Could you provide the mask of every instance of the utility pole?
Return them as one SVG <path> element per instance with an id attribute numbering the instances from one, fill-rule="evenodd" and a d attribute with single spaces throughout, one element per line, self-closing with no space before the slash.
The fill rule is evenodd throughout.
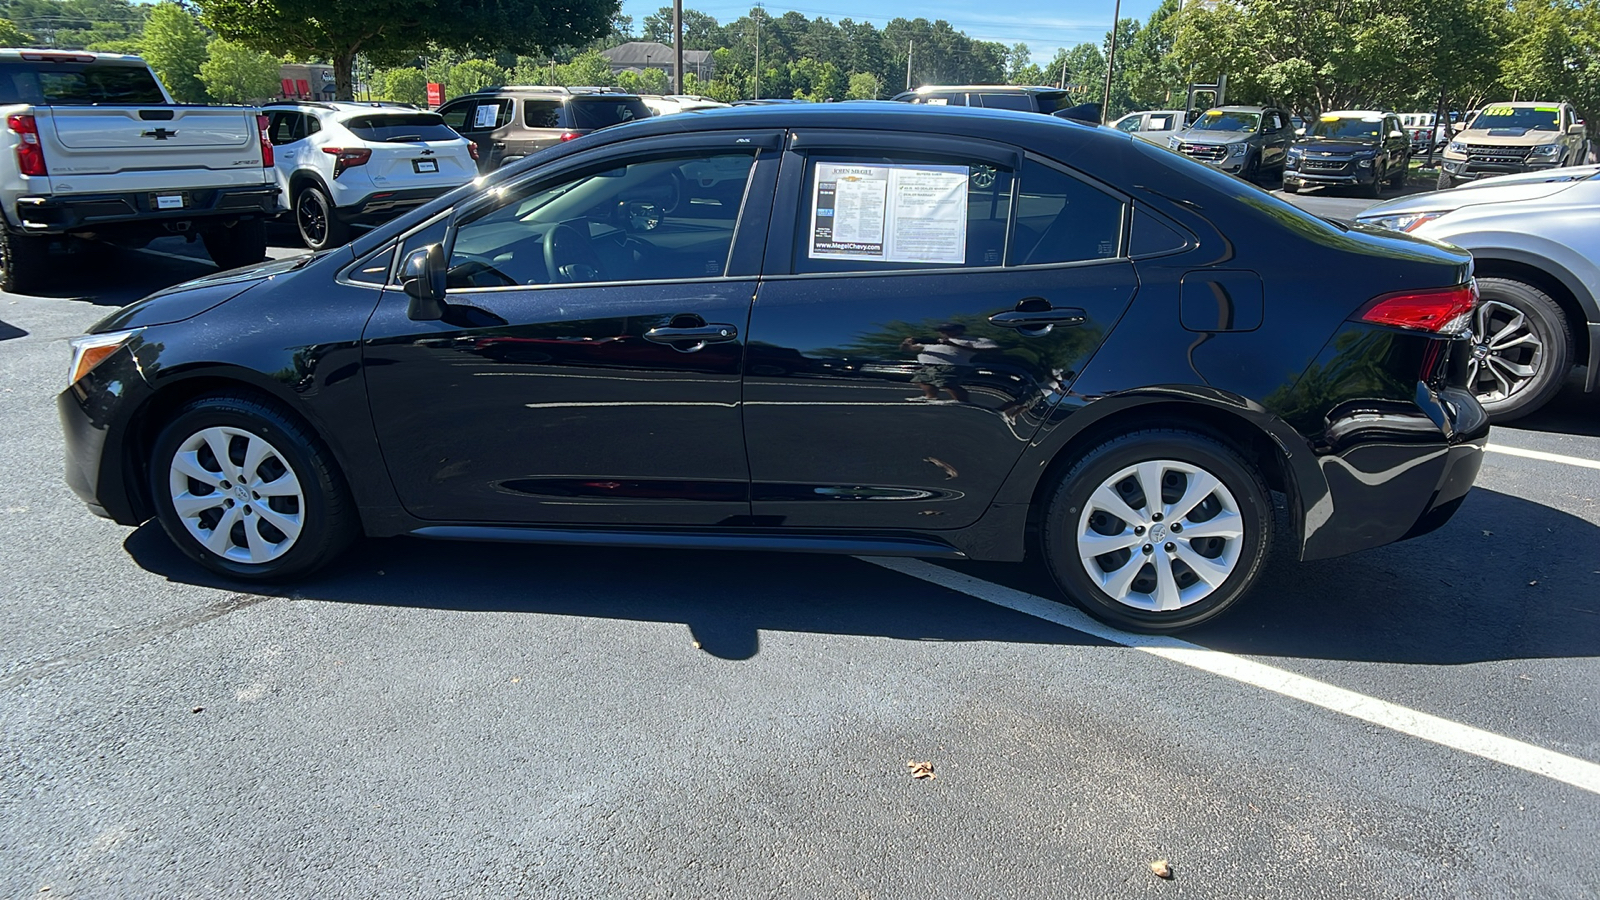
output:
<path id="1" fill-rule="evenodd" d="M 1104 124 L 1109 113 L 1112 79 L 1114 68 L 1116 48 L 1120 19 L 1120 0 L 1116 0 L 1114 9 L 1113 24 L 1110 37 L 1107 60 L 1107 71 L 1101 115 L 1101 123 Z"/>
<path id="2" fill-rule="evenodd" d="M 914 39 L 908 39 L 908 52 L 906 82 L 906 90 L 912 90 L 912 62 L 914 51 Z"/>
<path id="3" fill-rule="evenodd" d="M 675 59 L 674 72 L 674 94 L 684 94 L 683 65 L 684 56 L 683 49 L 682 0 L 673 0 L 673 20 Z"/>
<path id="4" fill-rule="evenodd" d="M 760 35 L 762 19 L 762 6 L 758 3 L 755 10 L 757 14 L 755 19 L 756 31 L 754 86 L 754 99 L 759 100 L 761 95 L 759 91 L 761 74 L 760 61 Z"/>

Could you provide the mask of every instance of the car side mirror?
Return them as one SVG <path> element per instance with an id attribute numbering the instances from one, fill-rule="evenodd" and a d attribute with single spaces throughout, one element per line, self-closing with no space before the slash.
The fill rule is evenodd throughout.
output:
<path id="1" fill-rule="evenodd" d="M 443 246 L 437 243 L 412 251 L 403 261 L 400 277 L 401 286 L 409 299 L 407 313 L 408 318 L 418 321 L 433 321 L 442 319 L 445 313 L 446 269 Z"/>
<path id="2" fill-rule="evenodd" d="M 1585 132 L 1585 124 L 1580 122 L 1569 126 L 1567 130 L 1567 134 L 1582 136 Z"/>
<path id="3" fill-rule="evenodd" d="M 1389 137 L 1394 138 L 1404 139 L 1408 136 L 1402 131 L 1397 130 L 1389 132 Z"/>

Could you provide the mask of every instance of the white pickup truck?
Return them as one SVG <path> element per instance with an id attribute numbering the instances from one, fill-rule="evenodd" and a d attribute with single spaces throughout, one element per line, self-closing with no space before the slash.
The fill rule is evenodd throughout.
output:
<path id="1" fill-rule="evenodd" d="M 24 291 L 47 284 L 53 273 L 50 246 L 68 237 L 94 238 L 138 247 L 161 235 L 201 237 L 212 259 L 224 270 L 260 261 L 265 257 L 265 220 L 279 212 L 278 189 L 263 115 L 248 107 L 177 105 L 142 59 L 132 56 L 65 51 L 0 49 L 0 141 L 0 203 L 4 219 L 0 232 L 0 290 Z"/>

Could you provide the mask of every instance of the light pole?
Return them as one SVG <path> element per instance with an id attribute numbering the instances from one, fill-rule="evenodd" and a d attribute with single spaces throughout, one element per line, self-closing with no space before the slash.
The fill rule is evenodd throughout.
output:
<path id="1" fill-rule="evenodd" d="M 683 40 L 682 17 L 682 0 L 674 0 L 673 7 L 674 49 L 675 56 L 674 75 L 674 93 L 681 96 L 684 92 L 683 71 Z"/>
<path id="2" fill-rule="evenodd" d="M 1104 124 L 1109 114 L 1109 105 L 1114 67 L 1117 38 L 1120 20 L 1120 0 L 1115 0 L 1113 21 L 1107 57 L 1107 69 L 1100 123 Z"/>

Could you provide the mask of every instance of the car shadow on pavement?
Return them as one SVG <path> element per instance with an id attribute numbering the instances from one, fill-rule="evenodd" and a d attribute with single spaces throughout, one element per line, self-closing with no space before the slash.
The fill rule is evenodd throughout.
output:
<path id="1" fill-rule="evenodd" d="M 166 287 L 216 272 L 218 268 L 206 258 L 185 259 L 167 252 L 152 253 L 95 242 L 77 242 L 71 250 L 54 250 L 50 258 L 53 273 L 48 288 L 31 292 L 30 296 L 83 301 L 99 306 L 121 307 Z"/>
<path id="2" fill-rule="evenodd" d="M 124 546 L 139 566 L 173 581 L 308 600 L 476 612 L 492 611 L 685 623 L 704 652 L 726 659 L 747 659 L 758 653 L 761 630 L 872 636 L 906 640 L 978 641 L 1102 645 L 1098 639 L 852 559 L 791 554 L 609 549 L 431 542 L 404 538 L 363 541 L 333 567 L 302 583 L 270 590 L 213 576 L 180 554 L 153 522 L 131 533 Z M 1548 506 L 1480 488 L 1473 492 L 1451 523 L 1429 536 L 1341 558 L 1300 564 L 1284 539 L 1254 592 L 1225 617 L 1184 634 L 1185 639 L 1213 649 L 1254 655 L 1451 666 L 1504 659 L 1600 656 L 1600 527 Z M 1058 596 L 1041 563 L 941 563 L 953 569 L 1045 597 Z"/>
<path id="3" fill-rule="evenodd" d="M 0 320 L 0 341 L 3 341 L 27 336 L 27 331 Z"/>
<path id="4" fill-rule="evenodd" d="M 1580 368 L 1568 377 L 1560 392 L 1538 411 L 1508 424 L 1506 428 L 1556 434 L 1600 437 L 1600 391 L 1588 394 L 1582 389 L 1587 370 Z"/>

